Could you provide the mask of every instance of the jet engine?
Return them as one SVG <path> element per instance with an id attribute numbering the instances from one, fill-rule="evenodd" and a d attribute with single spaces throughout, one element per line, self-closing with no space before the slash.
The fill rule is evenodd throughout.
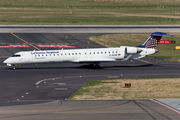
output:
<path id="1" fill-rule="evenodd" d="M 127 47 L 126 48 L 125 47 L 126 51 L 127 54 L 131 54 L 140 53 L 142 50 L 140 48 L 134 47 Z"/>

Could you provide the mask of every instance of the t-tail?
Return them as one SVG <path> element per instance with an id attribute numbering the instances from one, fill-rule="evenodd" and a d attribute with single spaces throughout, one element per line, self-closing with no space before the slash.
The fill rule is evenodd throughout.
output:
<path id="1" fill-rule="evenodd" d="M 147 48 L 156 49 L 156 47 L 157 47 L 160 40 L 162 36 L 174 36 L 176 35 L 171 35 L 166 33 L 160 32 L 156 32 L 152 33 L 145 43 L 141 45 L 136 46 L 142 48 Z"/>

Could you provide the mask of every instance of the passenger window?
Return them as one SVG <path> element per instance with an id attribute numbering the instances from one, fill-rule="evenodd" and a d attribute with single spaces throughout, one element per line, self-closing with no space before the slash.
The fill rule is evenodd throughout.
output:
<path id="1" fill-rule="evenodd" d="M 70 53 L 69 54 L 70 56 Z"/>
<path id="2" fill-rule="evenodd" d="M 71 54 L 74 55 L 74 53 Z"/>
<path id="3" fill-rule="evenodd" d="M 66 53 L 65 54 L 66 56 Z"/>
<path id="4" fill-rule="evenodd" d="M 81 53 L 78 54 L 81 55 Z"/>
<path id="5" fill-rule="evenodd" d="M 42 56 L 44 56 L 43 53 Z"/>
<path id="6" fill-rule="evenodd" d="M 91 54 L 91 53 L 92 52 L 88 53 Z"/>
<path id="7" fill-rule="evenodd" d="M 99 54 L 99 52 L 96 53 Z"/>
<path id="8" fill-rule="evenodd" d="M 110 54 L 110 51 L 109 52 Z"/>
<path id="9" fill-rule="evenodd" d="M 85 54 L 86 56 L 86 53 Z"/>
<path id="10" fill-rule="evenodd" d="M 103 54 L 103 52 L 100 53 Z"/>
<path id="11" fill-rule="evenodd" d="M 47 53 L 46 56 L 48 56 Z"/>
<path id="12" fill-rule="evenodd" d="M 56 55 L 59 56 L 59 54 Z"/>
<path id="13" fill-rule="evenodd" d="M 74 54 L 77 55 L 77 53 Z"/>
<path id="14" fill-rule="evenodd" d="M 117 54 L 117 51 L 116 52 Z"/>
<path id="15" fill-rule="evenodd" d="M 34 56 L 37 57 L 37 55 Z"/>
<path id="16" fill-rule="evenodd" d="M 96 53 L 94 52 L 93 52 L 94 54 Z"/>
<path id="17" fill-rule="evenodd" d="M 105 53 L 106 55 L 106 52 Z"/>
<path id="18" fill-rule="evenodd" d="M 63 54 L 64 53 L 61 53 L 61 57 Z"/>
<path id="19" fill-rule="evenodd" d="M 111 52 L 114 53 L 114 51 Z"/>
<path id="20" fill-rule="evenodd" d="M 37 56 L 40 57 L 40 55 Z"/>

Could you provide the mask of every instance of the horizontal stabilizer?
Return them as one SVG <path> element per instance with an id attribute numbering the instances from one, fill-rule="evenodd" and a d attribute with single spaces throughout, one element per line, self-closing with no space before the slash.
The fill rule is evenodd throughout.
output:
<path id="1" fill-rule="evenodd" d="M 176 36 L 174 35 L 169 34 L 165 33 L 159 32 L 155 32 L 151 34 L 154 36 Z"/>

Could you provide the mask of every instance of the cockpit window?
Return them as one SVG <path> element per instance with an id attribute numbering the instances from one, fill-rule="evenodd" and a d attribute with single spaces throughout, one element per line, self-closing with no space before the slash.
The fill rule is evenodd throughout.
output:
<path id="1" fill-rule="evenodd" d="M 21 55 L 19 55 L 15 54 L 17 55 L 13 55 L 10 57 L 21 57 Z"/>

